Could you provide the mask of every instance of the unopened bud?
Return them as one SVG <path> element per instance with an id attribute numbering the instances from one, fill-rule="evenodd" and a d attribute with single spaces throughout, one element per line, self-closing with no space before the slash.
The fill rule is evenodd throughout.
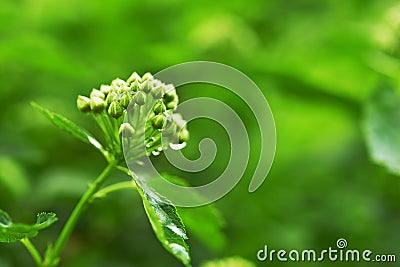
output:
<path id="1" fill-rule="evenodd" d="M 121 87 L 126 85 L 126 82 L 123 80 L 119 78 L 114 79 L 111 83 L 111 85 L 112 85 L 116 87 Z"/>
<path id="2" fill-rule="evenodd" d="M 151 88 L 151 86 L 148 81 L 149 80 L 145 80 L 144 82 L 140 84 L 140 90 L 141 90 L 147 93 L 150 92 Z"/>
<path id="3" fill-rule="evenodd" d="M 171 93 L 167 92 L 163 95 L 163 99 L 165 103 L 168 103 L 174 101 L 174 100 L 176 96 L 176 94 Z"/>
<path id="4" fill-rule="evenodd" d="M 118 97 L 117 93 L 112 91 L 113 92 L 111 92 L 107 95 L 106 102 L 109 106 L 113 101 L 117 100 Z"/>
<path id="5" fill-rule="evenodd" d="M 155 99 L 161 99 L 163 97 L 164 93 L 164 88 L 162 86 L 158 86 L 154 88 L 151 91 L 151 93 Z"/>
<path id="6" fill-rule="evenodd" d="M 126 109 L 129 105 L 132 99 L 131 95 L 130 94 L 126 92 L 126 93 L 123 94 L 120 100 L 120 104 Z"/>
<path id="7" fill-rule="evenodd" d="M 130 87 L 126 86 L 128 85 L 125 85 L 121 86 L 118 92 L 121 93 L 130 91 Z"/>
<path id="8" fill-rule="evenodd" d="M 128 137 L 128 138 L 133 136 L 135 132 L 134 128 L 128 123 L 125 123 L 121 124 L 121 125 L 119 129 L 119 134 L 120 134 L 124 137 Z"/>
<path id="9" fill-rule="evenodd" d="M 104 99 L 105 99 L 105 97 L 104 93 L 103 93 L 100 91 L 96 89 L 95 90 L 94 88 L 90 94 L 90 98 L 94 97 L 98 97 Z"/>
<path id="10" fill-rule="evenodd" d="M 111 90 L 111 86 L 107 85 L 101 85 L 100 88 L 100 93 L 101 91 L 104 95 L 108 95 L 109 94 Z"/>
<path id="11" fill-rule="evenodd" d="M 167 109 L 170 109 L 175 110 L 177 106 L 178 102 L 176 101 L 171 101 L 173 102 L 169 102 L 165 105 Z"/>
<path id="12" fill-rule="evenodd" d="M 163 86 L 166 84 L 164 84 L 159 80 L 155 79 L 151 81 L 154 88 L 155 87 L 159 86 Z"/>
<path id="13" fill-rule="evenodd" d="M 187 121 L 183 120 L 182 115 L 178 113 L 179 114 L 173 114 L 171 115 L 172 119 L 172 120 L 179 128 L 180 129 L 185 127 L 186 123 L 186 122 Z"/>
<path id="14" fill-rule="evenodd" d="M 166 137 L 167 136 L 171 137 L 175 135 L 176 133 L 177 127 L 175 123 L 167 122 L 166 126 L 163 133 Z"/>
<path id="15" fill-rule="evenodd" d="M 149 80 L 153 80 L 153 75 L 152 77 L 151 73 L 148 72 L 144 74 L 142 78 L 142 81 Z"/>
<path id="16" fill-rule="evenodd" d="M 155 116 L 154 116 L 152 120 L 152 125 L 154 129 L 162 129 L 165 125 L 167 120 L 165 116 L 160 114 Z"/>
<path id="17" fill-rule="evenodd" d="M 133 99 L 137 105 L 141 106 L 145 104 L 146 100 L 146 96 L 144 92 L 140 91 L 139 91 L 134 95 Z"/>
<path id="18" fill-rule="evenodd" d="M 139 81 L 139 82 L 141 81 L 141 77 L 135 72 L 134 73 L 133 72 L 129 78 L 128 77 L 127 83 L 130 84 L 135 81 Z"/>
<path id="19" fill-rule="evenodd" d="M 90 106 L 91 110 L 95 113 L 99 113 L 103 111 L 106 105 L 106 103 L 104 99 L 99 97 L 94 96 L 96 97 L 90 97 Z"/>
<path id="20" fill-rule="evenodd" d="M 85 113 L 90 111 L 91 110 L 90 105 L 90 100 L 89 98 L 84 96 L 78 95 L 77 102 L 77 106 L 80 111 L 85 112 Z"/>
<path id="21" fill-rule="evenodd" d="M 165 84 L 165 89 L 166 93 L 172 94 L 176 94 L 176 91 L 174 86 L 172 85 L 174 84 L 167 84 L 166 86 Z"/>
<path id="22" fill-rule="evenodd" d="M 183 128 L 179 133 L 179 143 L 181 143 L 186 142 L 189 138 L 189 131 L 185 128 Z"/>
<path id="23" fill-rule="evenodd" d="M 166 108 L 163 102 L 161 101 L 159 101 L 154 105 L 153 110 L 155 114 L 160 114 L 164 112 L 165 112 Z"/>
<path id="24" fill-rule="evenodd" d="M 140 89 L 140 84 L 138 80 L 135 80 L 131 85 L 131 87 L 130 87 L 132 91 L 136 92 L 137 91 Z"/>
<path id="25" fill-rule="evenodd" d="M 108 109 L 108 114 L 114 118 L 117 119 L 123 114 L 124 108 L 117 102 L 119 101 L 113 101 L 110 105 Z"/>

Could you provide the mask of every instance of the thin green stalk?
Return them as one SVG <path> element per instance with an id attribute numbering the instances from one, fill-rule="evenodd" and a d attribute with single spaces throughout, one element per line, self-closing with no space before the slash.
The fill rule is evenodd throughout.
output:
<path id="1" fill-rule="evenodd" d="M 127 168 L 119 165 L 118 164 L 115 168 L 120 171 L 128 175 L 129 177 L 130 175 L 130 170 Z"/>
<path id="2" fill-rule="evenodd" d="M 36 248 L 30 241 L 28 238 L 23 238 L 25 239 L 21 239 L 20 241 L 26 248 L 31 255 L 33 259 L 38 267 L 42 267 L 42 259 L 40 254 Z"/>
<path id="3" fill-rule="evenodd" d="M 106 129 L 101 116 L 102 115 L 98 116 L 98 114 L 92 114 L 93 119 L 94 119 L 99 126 L 103 133 L 107 144 L 109 145 L 107 146 L 113 145 L 113 141 L 110 139 L 110 135 L 108 130 Z M 112 149 L 113 149 L 113 147 L 109 147 Z"/>
<path id="4" fill-rule="evenodd" d="M 91 197 L 90 202 L 98 198 L 102 198 L 106 196 L 110 193 L 121 190 L 130 189 L 130 190 L 135 189 L 136 189 L 136 184 L 132 181 L 124 181 L 126 182 L 121 182 L 113 184 L 104 188 L 100 190 Z"/>
<path id="5" fill-rule="evenodd" d="M 93 183 L 88 186 L 88 188 L 81 198 L 64 226 L 64 227 L 56 242 L 54 247 L 49 255 L 49 259 L 46 259 L 46 264 L 52 264 L 57 261 L 61 252 L 65 246 L 82 213 L 85 209 L 90 199 L 99 189 L 115 165 L 113 161 L 107 165 L 107 166 L 103 171 L 96 179 Z"/>
<path id="6" fill-rule="evenodd" d="M 103 121 L 105 125 L 109 132 L 110 137 L 116 145 L 120 145 L 119 142 L 118 125 L 117 127 L 116 120 L 114 119 L 109 117 L 106 113 L 102 113 Z"/>
<path id="7" fill-rule="evenodd" d="M 124 109 L 123 115 L 119 118 L 116 120 L 116 125 L 122 125 L 123 122 L 124 124 L 125 116 L 127 116 L 127 112 L 129 111 L 125 110 Z"/>

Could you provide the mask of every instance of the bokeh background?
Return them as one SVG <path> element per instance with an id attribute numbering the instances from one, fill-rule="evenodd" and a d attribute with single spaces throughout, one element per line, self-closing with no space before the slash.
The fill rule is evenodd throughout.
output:
<path id="1" fill-rule="evenodd" d="M 355 1 L 318 0 L 264 1 L 260 0 L 202 1 L 153 1 L 1 0 L 0 5 L 0 208 L 9 212 L 16 222 L 33 222 L 37 211 L 55 211 L 60 221 L 32 241 L 42 250 L 53 241 L 87 183 L 97 175 L 105 164 L 100 154 L 54 127 L 28 104 L 32 100 L 67 117 L 95 133 L 99 132 L 91 120 L 75 108 L 76 94 L 89 94 L 90 90 L 117 77 L 126 79 L 134 70 L 141 74 L 149 71 L 154 73 L 171 65 L 192 60 L 209 60 L 228 64 L 244 72 L 257 83 L 268 100 L 274 115 L 277 129 L 277 148 L 275 161 L 267 180 L 259 190 L 251 194 L 246 192 L 260 152 L 257 125 L 248 108 L 240 99 L 223 89 L 211 86 L 197 85 L 177 90 L 182 100 L 200 96 L 208 96 L 221 99 L 235 109 L 244 120 L 252 138 L 251 160 L 244 177 L 231 193 L 215 203 L 226 223 L 220 232 L 204 230 L 202 237 L 194 236 L 188 223 L 190 245 L 194 267 L 219 258 L 238 256 L 252 262 L 256 266 L 315 266 L 319 263 L 279 263 L 257 262 L 256 254 L 265 244 L 274 249 L 312 248 L 319 250 L 335 246 L 337 238 L 346 238 L 350 248 L 369 249 L 377 253 L 396 254 L 400 261 L 400 179 L 396 172 L 372 161 L 365 123 L 368 119 L 365 110 L 382 83 L 397 89 L 400 75 L 400 6 L 394 1 Z M 94 203 L 82 218 L 63 256 L 63 266 L 180 266 L 179 262 L 166 252 L 156 239 L 145 215 L 137 193 L 124 191 Z M 201 184 L 216 178 L 226 165 L 229 145 L 225 131 L 214 122 L 197 120 L 190 124 L 191 140 L 183 152 L 190 158 L 199 157 L 198 142 L 205 137 L 212 137 L 218 145 L 218 156 L 213 165 L 202 173 L 191 175 L 174 170 L 161 156 L 155 160 L 164 171 L 180 176 L 193 184 Z M 0 244 L 0 267 L 33 266 L 33 262 L 21 244 Z M 399 125 L 389 123 L 381 132 L 382 142 L 389 148 L 400 148 Z M 115 172 L 110 182 L 128 179 Z M 324 262 L 324 266 L 341 266 L 345 263 Z M 350 266 L 364 266 L 365 263 L 346 263 Z M 393 264 L 371 264 L 371 266 L 397 266 Z M 398 167 L 400 156 L 392 155 Z M 400 115 L 391 120 L 400 124 Z M 187 219 L 196 222 L 196 214 Z"/>

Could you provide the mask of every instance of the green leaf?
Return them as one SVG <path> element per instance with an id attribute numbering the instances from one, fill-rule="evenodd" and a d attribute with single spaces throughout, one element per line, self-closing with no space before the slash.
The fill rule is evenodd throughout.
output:
<path id="1" fill-rule="evenodd" d="M 42 212 L 37 215 L 37 220 L 35 225 L 37 229 L 43 229 L 48 227 L 58 220 L 55 213 L 50 213 Z"/>
<path id="2" fill-rule="evenodd" d="M 35 102 L 31 102 L 32 106 L 39 111 L 46 117 L 57 127 L 67 132 L 73 136 L 86 143 L 92 145 L 96 148 L 106 156 L 107 153 L 99 141 L 98 141 L 89 133 L 84 129 L 78 126 L 63 116 L 56 113 L 50 111 L 42 107 Z"/>
<path id="3" fill-rule="evenodd" d="M 374 161 L 386 167 L 391 172 L 400 176 L 400 95 L 387 85 L 380 86 L 366 105 L 365 110 L 364 131 L 370 155 Z"/>
<path id="4" fill-rule="evenodd" d="M 12 224 L 12 222 L 10 216 L 5 212 L 1 210 L 0 211 L 0 226 L 5 227 L 6 227 Z"/>
<path id="5" fill-rule="evenodd" d="M 224 246 L 226 242 L 222 229 L 225 223 L 222 216 L 217 208 L 211 204 L 209 204 L 204 206 L 187 208 L 188 207 L 177 207 L 177 210 L 185 224 L 189 232 L 195 236 L 202 243 L 215 251 L 221 250 Z M 183 186 L 189 186 L 187 182 L 179 177 L 173 176 L 163 173 L 162 176 L 169 181 L 176 184 Z M 202 198 L 198 195 L 193 197 Z"/>
<path id="6" fill-rule="evenodd" d="M 40 230 L 48 227 L 58 220 L 55 213 L 46 213 L 44 212 L 37 215 L 37 219 L 36 223 L 31 225 L 23 224 L 14 224 L 10 217 L 7 213 L 0 209 L 0 242 L 10 243 L 12 242 L 16 242 L 22 239 L 27 238 L 32 238 L 36 236 Z"/>
<path id="7" fill-rule="evenodd" d="M 155 194 L 148 187 L 141 185 L 143 186 L 138 186 L 139 191 L 143 201 L 144 207 L 153 229 L 157 237 L 164 247 L 168 251 L 182 262 L 186 266 L 191 266 L 190 261 L 189 249 L 186 243 L 187 237 L 185 227 L 177 212 L 176 207 L 167 200 L 162 198 Z"/>

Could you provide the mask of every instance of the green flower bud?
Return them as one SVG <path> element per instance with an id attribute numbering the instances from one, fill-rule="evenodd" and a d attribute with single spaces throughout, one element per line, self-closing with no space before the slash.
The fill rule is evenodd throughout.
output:
<path id="1" fill-rule="evenodd" d="M 110 105 L 108 109 L 108 114 L 114 118 L 117 119 L 123 114 L 124 109 L 118 101 L 113 101 Z"/>
<path id="2" fill-rule="evenodd" d="M 140 84 L 138 80 L 135 80 L 131 85 L 130 89 L 135 92 L 139 90 L 140 88 Z"/>
<path id="3" fill-rule="evenodd" d="M 166 85 L 159 80 L 155 79 L 151 81 L 153 87 L 161 86 L 163 87 Z"/>
<path id="4" fill-rule="evenodd" d="M 139 82 L 141 81 L 141 77 L 135 72 L 133 72 L 129 78 L 128 77 L 127 83 L 130 84 L 135 81 L 139 81 Z"/>
<path id="5" fill-rule="evenodd" d="M 144 82 L 140 84 L 140 90 L 141 90 L 147 93 L 150 92 L 151 88 L 151 86 L 148 81 L 149 80 L 145 80 Z"/>
<path id="6" fill-rule="evenodd" d="M 149 80 L 153 80 L 153 75 L 152 77 L 151 73 L 148 72 L 144 74 L 142 78 L 142 81 Z"/>
<path id="7" fill-rule="evenodd" d="M 170 109 L 175 110 L 178 104 L 178 102 L 176 101 L 171 101 L 173 102 L 169 102 L 165 105 L 167 109 Z"/>
<path id="8" fill-rule="evenodd" d="M 176 94 L 171 93 L 167 92 L 163 95 L 163 99 L 165 103 L 168 103 L 174 101 Z"/>
<path id="9" fill-rule="evenodd" d="M 119 134 L 123 136 L 124 137 L 128 137 L 128 138 L 133 136 L 135 132 L 134 128 L 128 123 L 125 123 L 121 124 L 121 125 L 119 129 Z"/>
<path id="10" fill-rule="evenodd" d="M 146 96 L 144 92 L 140 91 L 139 91 L 134 95 L 133 99 L 137 105 L 141 106 L 145 104 L 146 100 Z"/>
<path id="11" fill-rule="evenodd" d="M 185 128 L 183 128 L 179 133 L 179 143 L 182 143 L 188 141 L 189 137 L 189 131 Z"/>
<path id="12" fill-rule="evenodd" d="M 161 101 L 159 101 L 154 105 L 153 110 L 155 114 L 160 114 L 164 112 L 165 112 L 166 108 L 163 102 Z"/>
<path id="13" fill-rule="evenodd" d="M 116 92 L 112 91 L 107 95 L 106 102 L 109 105 L 114 101 L 118 99 L 118 94 Z"/>
<path id="14" fill-rule="evenodd" d="M 177 130 L 177 125 L 175 123 L 167 122 L 166 126 L 163 133 L 166 136 L 171 137 L 175 135 Z"/>
<path id="15" fill-rule="evenodd" d="M 105 99 L 105 97 L 104 93 L 103 93 L 100 91 L 96 89 L 93 89 L 90 95 L 90 98 L 94 97 L 98 97 L 104 99 Z"/>
<path id="16" fill-rule="evenodd" d="M 108 95 L 110 92 L 112 87 L 108 85 L 101 85 L 100 88 L 100 93 L 101 91 L 104 95 Z"/>
<path id="17" fill-rule="evenodd" d="M 164 88 L 161 86 L 158 86 L 154 87 L 151 91 L 151 93 L 155 99 L 161 99 L 163 97 L 164 93 Z"/>
<path id="18" fill-rule="evenodd" d="M 126 85 L 122 85 L 124 86 L 121 86 L 119 92 L 121 93 L 125 92 L 129 92 L 130 91 L 130 87 Z"/>
<path id="19" fill-rule="evenodd" d="M 111 83 L 111 85 L 115 86 L 115 87 L 119 88 L 126 85 L 126 82 L 123 80 L 119 78 L 114 79 Z"/>
<path id="20" fill-rule="evenodd" d="M 172 119 L 172 120 L 179 128 L 180 129 L 184 128 L 186 124 L 186 121 L 183 119 L 181 114 L 173 114 L 171 115 Z"/>
<path id="21" fill-rule="evenodd" d="M 154 116 L 152 120 L 152 125 L 154 129 L 160 129 L 164 128 L 165 125 L 167 121 L 167 118 L 163 115 L 159 114 L 159 115 Z"/>
<path id="22" fill-rule="evenodd" d="M 176 93 L 175 87 L 171 84 L 167 84 L 169 85 L 165 85 L 165 89 L 166 93 L 170 94 L 175 95 Z"/>
<path id="23" fill-rule="evenodd" d="M 106 103 L 104 99 L 96 96 L 90 98 L 90 106 L 91 110 L 95 113 L 99 113 L 103 111 L 105 109 L 106 105 Z"/>
<path id="24" fill-rule="evenodd" d="M 90 112 L 91 109 L 90 104 L 90 100 L 89 98 L 84 96 L 78 95 L 77 102 L 77 106 L 79 110 L 86 113 L 86 112 Z"/>
<path id="25" fill-rule="evenodd" d="M 127 92 L 123 94 L 120 100 L 120 104 L 126 109 L 129 105 L 132 100 L 132 96 L 128 93 Z"/>

